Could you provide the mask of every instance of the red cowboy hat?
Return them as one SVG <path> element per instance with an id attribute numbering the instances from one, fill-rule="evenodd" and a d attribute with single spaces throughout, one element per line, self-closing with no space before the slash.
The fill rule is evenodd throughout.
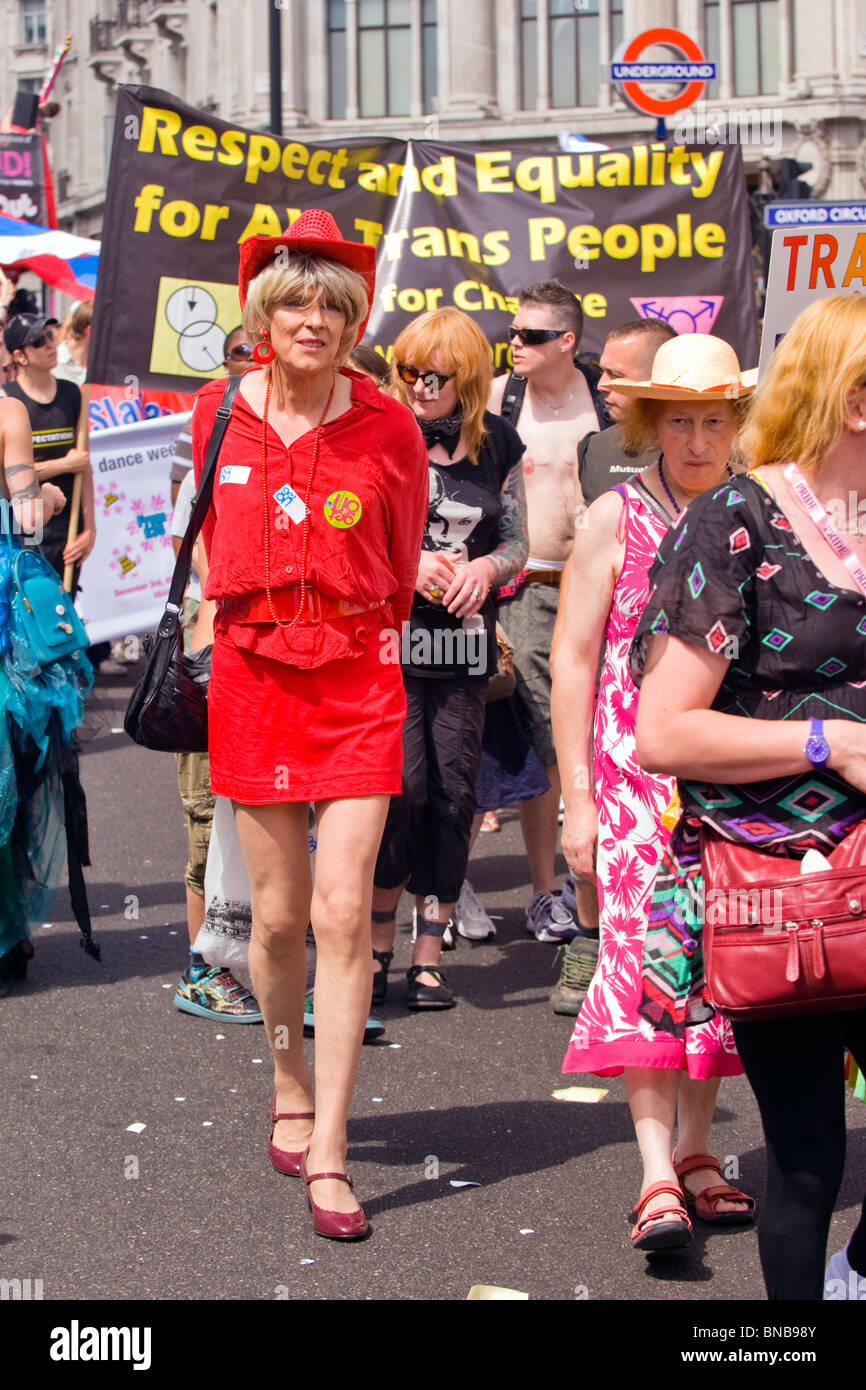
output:
<path id="1" fill-rule="evenodd" d="M 286 232 L 275 237 L 263 236 L 250 237 L 241 244 L 239 267 L 239 295 L 241 307 L 245 305 L 248 287 L 252 279 L 271 263 L 278 248 L 286 247 L 288 251 L 316 254 L 336 261 L 359 273 L 365 282 L 371 310 L 375 291 L 375 249 L 371 246 L 344 240 L 332 215 L 324 210 L 310 209 L 302 213 Z M 369 311 L 359 328 L 357 342 L 362 338 L 369 316 Z"/>

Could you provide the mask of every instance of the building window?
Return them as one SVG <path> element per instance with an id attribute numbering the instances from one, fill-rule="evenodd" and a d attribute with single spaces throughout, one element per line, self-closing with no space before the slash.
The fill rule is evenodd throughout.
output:
<path id="1" fill-rule="evenodd" d="M 537 84 L 538 50 L 537 30 L 538 26 L 538 9 L 537 0 L 521 0 L 520 15 L 520 50 L 522 59 L 521 80 L 521 104 L 523 110 L 532 110 L 537 106 L 538 88 Z"/>
<path id="2" fill-rule="evenodd" d="M 20 0 L 21 32 L 21 41 L 23 45 L 41 45 L 46 43 L 47 28 L 45 0 Z"/>
<path id="3" fill-rule="evenodd" d="M 438 89 L 437 30 L 436 0 L 423 0 L 422 11 L 422 56 L 423 78 L 423 111 L 428 114 L 434 110 Z"/>
<path id="4" fill-rule="evenodd" d="M 347 114 L 349 89 L 355 84 L 349 82 L 348 55 L 353 37 L 357 54 L 357 77 L 358 113 L 361 117 L 404 116 L 410 114 L 415 100 L 425 113 L 433 108 L 437 90 L 437 41 L 436 0 L 422 0 L 419 28 L 413 25 L 413 0 L 358 0 L 354 11 L 348 11 L 344 0 L 328 0 L 328 43 L 330 95 L 329 116 L 333 119 L 345 119 Z M 413 53 L 420 52 L 421 90 L 413 93 Z M 357 29 L 354 34 L 346 33 L 354 12 Z"/>
<path id="5" fill-rule="evenodd" d="M 328 15 L 329 112 L 329 118 L 334 119 L 344 119 L 346 112 L 347 76 L 346 31 L 346 11 L 345 0 L 329 0 Z"/>
<path id="6" fill-rule="evenodd" d="M 548 0 L 547 29 L 549 64 L 547 82 L 550 108 L 593 107 L 599 104 L 600 73 L 600 0 L 581 0 L 578 6 L 574 0 Z M 538 106 L 538 0 L 520 0 L 521 104 L 525 111 Z M 623 0 L 610 0 L 610 44 L 612 53 L 623 40 Z"/>
<path id="7" fill-rule="evenodd" d="M 718 98 L 720 90 L 720 76 L 719 72 L 720 56 L 720 13 L 719 0 L 705 0 L 704 7 L 704 35 L 703 50 L 708 61 L 716 63 L 717 77 L 708 83 L 704 91 L 704 99 L 713 99 Z"/>
<path id="8" fill-rule="evenodd" d="M 748 96 L 777 93 L 779 88 L 779 0 L 733 0 L 732 9 L 733 30 L 734 76 L 733 88 L 735 96 Z"/>

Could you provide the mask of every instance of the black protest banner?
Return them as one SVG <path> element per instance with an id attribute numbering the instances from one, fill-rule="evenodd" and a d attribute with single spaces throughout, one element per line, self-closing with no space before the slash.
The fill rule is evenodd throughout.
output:
<path id="1" fill-rule="evenodd" d="M 42 134 L 32 131 L 26 132 L 0 131 L 0 214 L 43 226 L 54 225 L 53 211 L 46 186 L 46 162 Z"/>
<path id="2" fill-rule="evenodd" d="M 679 331 L 712 331 L 730 340 L 744 363 L 752 366 L 757 349 L 745 183 L 738 147 L 683 147 L 656 142 L 623 149 L 570 154 L 532 152 L 523 147 L 390 140 L 305 143 L 233 127 L 158 90 L 131 85 L 119 91 L 90 354 L 93 378 L 118 384 L 130 376 L 153 388 L 189 390 L 191 382 L 221 373 L 223 337 L 240 322 L 236 285 L 239 243 L 251 234 L 279 234 L 307 207 L 331 211 L 344 237 L 377 246 L 377 292 L 365 340 L 386 353 L 405 323 L 426 309 L 453 304 L 474 316 L 490 341 L 498 370 L 510 364 L 505 331 L 522 285 L 554 275 L 581 297 L 587 321 L 582 348 L 599 350 L 610 328 L 640 316 L 664 317 Z"/>

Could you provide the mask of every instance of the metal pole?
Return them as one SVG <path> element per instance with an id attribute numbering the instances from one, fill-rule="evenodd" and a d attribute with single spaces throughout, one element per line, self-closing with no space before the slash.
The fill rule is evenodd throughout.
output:
<path id="1" fill-rule="evenodd" d="M 276 0 L 267 0 L 269 8 L 269 18 L 268 22 L 269 34 L 270 98 L 270 130 L 275 136 L 282 137 L 282 70 L 281 47 L 281 7 Z"/>

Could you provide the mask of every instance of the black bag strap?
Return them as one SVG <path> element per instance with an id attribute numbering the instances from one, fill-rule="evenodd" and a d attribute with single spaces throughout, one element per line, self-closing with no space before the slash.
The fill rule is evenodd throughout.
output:
<path id="1" fill-rule="evenodd" d="M 203 469 L 190 519 L 179 550 L 164 613 L 157 631 L 158 637 L 170 636 L 176 628 L 181 608 L 182 599 L 188 583 L 191 568 L 193 547 L 211 503 L 217 460 L 241 380 L 239 375 L 229 378 L 219 407 L 209 441 Z"/>
<path id="2" fill-rule="evenodd" d="M 507 380 L 500 409 L 500 415 L 515 427 L 521 411 L 527 384 L 526 378 L 511 372 Z"/>

